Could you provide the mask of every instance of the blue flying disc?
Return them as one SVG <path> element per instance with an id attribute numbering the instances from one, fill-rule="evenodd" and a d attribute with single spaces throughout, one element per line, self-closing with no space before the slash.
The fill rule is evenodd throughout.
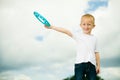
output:
<path id="1" fill-rule="evenodd" d="M 50 27 L 50 24 L 47 20 L 47 19 L 37 12 L 34 11 L 34 14 L 37 19 L 42 23 L 47 26 Z"/>

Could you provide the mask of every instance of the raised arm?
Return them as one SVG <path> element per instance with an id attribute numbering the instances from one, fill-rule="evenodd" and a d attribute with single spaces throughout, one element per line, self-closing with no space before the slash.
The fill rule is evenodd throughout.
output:
<path id="1" fill-rule="evenodd" d="M 51 26 L 49 28 L 46 26 L 45 25 L 46 28 L 55 30 L 56 31 L 64 33 L 71 37 L 72 37 L 72 33 L 68 30 L 64 28 L 59 27 Z"/>

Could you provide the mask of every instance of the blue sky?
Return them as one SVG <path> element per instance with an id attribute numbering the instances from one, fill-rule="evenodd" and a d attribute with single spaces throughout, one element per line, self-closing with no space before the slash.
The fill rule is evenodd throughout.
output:
<path id="1" fill-rule="evenodd" d="M 88 9 L 85 10 L 86 14 L 88 12 L 93 12 L 99 8 L 102 7 L 108 7 L 108 0 L 89 0 L 88 3 Z"/>
<path id="2" fill-rule="evenodd" d="M 76 53 L 76 49 L 75 51 L 76 46 L 75 42 L 69 37 L 68 36 L 58 32 L 51 30 L 49 30 L 45 29 L 41 23 L 37 21 L 33 14 L 34 10 L 39 12 L 43 15 L 49 20 L 51 24 L 69 29 L 79 28 L 80 18 L 82 14 L 87 13 L 85 12 L 90 13 L 94 15 L 96 20 L 96 26 L 93 32 L 98 38 L 99 42 L 101 59 L 101 71 L 100 76 L 101 76 L 106 80 L 119 80 L 120 78 L 119 73 L 120 75 L 120 67 L 119 63 L 120 59 L 119 55 L 120 52 L 119 47 L 120 49 L 120 44 L 119 40 L 120 40 L 119 32 L 120 20 L 119 16 L 120 12 L 118 9 L 119 5 L 119 1 L 109 0 L 75 0 L 77 1 L 71 0 L 41 0 L 43 1 L 36 0 L 32 1 L 26 0 L 3 0 L 0 4 L 0 10 L 1 16 L 0 14 L 1 19 L 0 28 L 0 80 L 22 80 L 48 80 L 46 79 L 53 80 L 60 80 L 74 74 L 74 64 Z"/>

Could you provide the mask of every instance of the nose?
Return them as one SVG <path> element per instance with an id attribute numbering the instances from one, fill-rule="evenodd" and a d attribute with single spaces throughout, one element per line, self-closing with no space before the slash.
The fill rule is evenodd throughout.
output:
<path id="1" fill-rule="evenodd" d="M 84 28 L 87 29 L 88 29 L 88 25 L 85 25 Z"/>

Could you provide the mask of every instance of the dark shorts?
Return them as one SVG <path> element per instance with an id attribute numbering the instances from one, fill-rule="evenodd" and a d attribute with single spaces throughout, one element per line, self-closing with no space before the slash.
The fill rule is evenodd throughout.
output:
<path id="1" fill-rule="evenodd" d="M 75 64 L 75 80 L 84 80 L 85 76 L 88 80 L 96 80 L 96 69 L 94 65 L 90 62 L 86 62 L 86 63 Z"/>

